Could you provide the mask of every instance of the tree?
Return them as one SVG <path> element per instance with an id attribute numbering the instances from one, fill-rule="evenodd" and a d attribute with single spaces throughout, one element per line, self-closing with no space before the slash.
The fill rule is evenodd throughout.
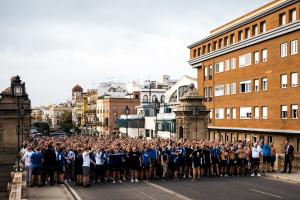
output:
<path id="1" fill-rule="evenodd" d="M 49 124 L 46 122 L 36 122 L 33 124 L 33 128 L 34 127 L 40 132 L 44 133 L 45 132 L 49 132 L 50 128 Z"/>
<path id="2" fill-rule="evenodd" d="M 63 131 L 69 133 L 70 131 L 70 129 L 74 128 L 72 121 L 72 112 L 70 111 L 65 111 L 61 114 L 60 118 L 59 123 L 58 123 Z"/>

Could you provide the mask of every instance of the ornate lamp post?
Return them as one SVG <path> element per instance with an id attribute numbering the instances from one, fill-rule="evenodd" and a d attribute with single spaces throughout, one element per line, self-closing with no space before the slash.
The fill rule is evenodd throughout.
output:
<path id="1" fill-rule="evenodd" d="M 18 147 L 17 149 L 18 153 L 17 166 L 17 171 L 20 172 L 20 158 L 19 154 L 20 152 L 20 119 L 21 115 L 23 117 L 25 113 L 23 107 L 21 111 L 20 106 L 20 98 L 22 98 L 26 97 L 25 88 L 25 84 L 21 82 L 21 81 L 19 76 L 16 76 L 14 81 L 11 84 L 12 96 L 17 99 L 17 126 L 16 130 L 17 134 L 17 139 Z"/>
<path id="2" fill-rule="evenodd" d="M 155 135 L 156 139 L 158 135 L 157 124 L 157 116 L 158 112 L 157 109 L 159 109 L 160 105 L 157 98 L 156 97 L 154 103 L 155 117 L 156 117 L 155 122 Z"/>
<path id="3" fill-rule="evenodd" d="M 128 106 L 125 107 L 126 123 L 126 137 L 128 137 L 128 115 L 130 114 L 130 110 Z"/>

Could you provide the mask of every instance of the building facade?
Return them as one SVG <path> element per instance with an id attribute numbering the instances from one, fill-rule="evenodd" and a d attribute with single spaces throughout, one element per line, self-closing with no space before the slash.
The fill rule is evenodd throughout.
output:
<path id="1" fill-rule="evenodd" d="M 300 71 L 299 41 L 300 37 L 300 0 L 276 0 L 212 31 L 209 36 L 188 46 L 190 50 L 190 65 L 197 69 L 199 94 L 205 96 L 205 104 L 211 112 L 209 123 L 209 138 L 214 139 L 221 139 L 226 141 L 249 139 L 256 140 L 267 139 L 275 145 L 278 149 L 282 149 L 283 142 L 287 139 L 294 144 L 296 151 L 300 152 L 300 124 L 298 107 L 300 103 L 300 88 L 298 84 L 298 75 Z"/>
<path id="2" fill-rule="evenodd" d="M 61 115 L 65 112 L 72 112 L 72 108 L 70 103 L 65 103 L 57 105 L 54 104 L 49 106 L 49 120 L 50 124 L 49 124 L 51 129 L 56 130 L 60 129 L 59 123 Z"/>

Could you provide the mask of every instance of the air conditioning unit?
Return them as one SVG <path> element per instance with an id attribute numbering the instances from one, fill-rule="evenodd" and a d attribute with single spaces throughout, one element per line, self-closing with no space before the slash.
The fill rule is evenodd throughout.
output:
<path id="1" fill-rule="evenodd" d="M 264 57 L 263 62 L 266 62 L 267 60 L 267 58 L 265 58 Z"/>
<path id="2" fill-rule="evenodd" d="M 297 84 L 292 84 L 292 87 L 297 87 L 299 85 Z"/>
<path id="3" fill-rule="evenodd" d="M 260 61 L 255 61 L 255 64 L 258 64 L 259 62 Z"/>

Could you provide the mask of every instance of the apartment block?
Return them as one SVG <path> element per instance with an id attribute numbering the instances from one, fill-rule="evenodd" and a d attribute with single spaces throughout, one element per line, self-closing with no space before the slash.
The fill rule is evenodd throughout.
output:
<path id="1" fill-rule="evenodd" d="M 287 139 L 294 144 L 296 152 L 300 152 L 300 122 L 299 117 L 300 95 L 299 75 L 300 71 L 300 56 L 299 52 L 300 30 L 300 0 L 275 0 L 266 5 L 259 8 L 211 31 L 209 36 L 188 46 L 190 50 L 190 65 L 197 70 L 199 94 L 205 96 L 205 104 L 210 111 L 209 128 L 209 138 L 227 141 L 250 139 L 255 141 L 266 139 L 273 143 L 280 152 L 283 142 Z"/>

